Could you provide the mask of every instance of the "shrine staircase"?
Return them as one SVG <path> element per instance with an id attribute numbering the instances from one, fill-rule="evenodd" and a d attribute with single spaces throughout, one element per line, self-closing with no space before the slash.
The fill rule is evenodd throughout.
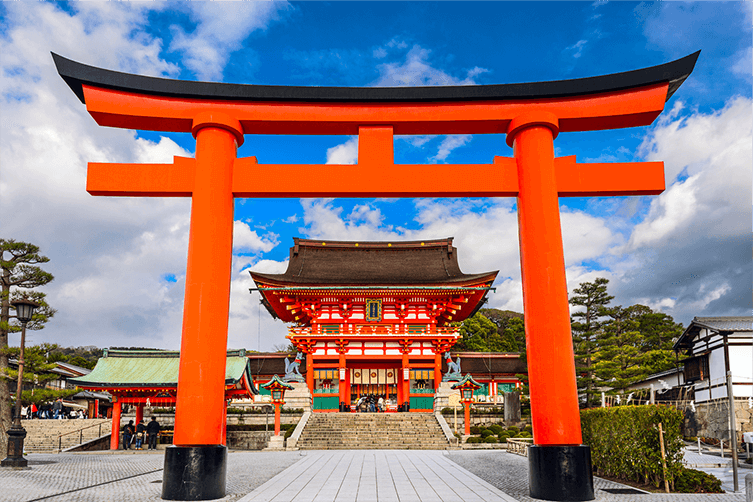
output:
<path id="1" fill-rule="evenodd" d="M 450 449 L 450 444 L 437 419 L 433 413 L 313 413 L 306 424 L 296 445 L 300 449 L 310 450 L 355 449 L 385 449 L 412 450 L 416 449 L 437 450 Z"/>
<path id="2" fill-rule="evenodd" d="M 33 419 L 29 420 L 22 420 L 22 426 L 28 431 L 24 443 L 24 448 L 27 453 L 56 453 L 60 451 L 110 434 L 112 423 L 111 419 Z"/>

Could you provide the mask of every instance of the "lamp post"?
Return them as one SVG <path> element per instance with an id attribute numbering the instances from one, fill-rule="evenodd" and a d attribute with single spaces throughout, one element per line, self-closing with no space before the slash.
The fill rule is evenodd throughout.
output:
<path id="1" fill-rule="evenodd" d="M 469 373 L 462 380 L 452 386 L 451 389 L 455 390 L 456 389 L 460 390 L 461 394 L 461 400 L 464 405 L 464 434 L 469 437 L 470 433 L 470 405 L 473 400 L 473 392 L 481 387 L 471 376 Z"/>
<path id="2" fill-rule="evenodd" d="M 264 384 L 259 387 L 269 390 L 271 394 L 272 403 L 275 405 L 275 429 L 274 436 L 280 436 L 280 408 L 283 403 L 284 405 L 284 394 L 285 390 L 292 390 L 293 386 L 284 382 L 275 374 L 270 381 Z"/>
<path id="3" fill-rule="evenodd" d="M 0 466 L 5 467 L 27 467 L 28 462 L 23 456 L 23 449 L 26 432 L 21 423 L 21 399 L 23 375 L 26 325 L 32 318 L 35 309 L 40 305 L 26 298 L 22 298 L 11 302 L 16 310 L 16 318 L 21 322 L 22 327 L 18 365 L 18 376 L 14 419 L 11 427 L 8 431 L 8 436 L 7 457 L 0 462 Z"/>

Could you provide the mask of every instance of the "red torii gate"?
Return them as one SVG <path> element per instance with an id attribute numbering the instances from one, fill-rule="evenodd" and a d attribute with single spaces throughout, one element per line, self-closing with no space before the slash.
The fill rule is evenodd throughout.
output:
<path id="1" fill-rule="evenodd" d="M 553 141 L 560 132 L 599 130 L 649 125 L 663 110 L 665 103 L 692 72 L 699 52 L 667 64 L 623 73 L 564 81 L 498 85 L 396 88 L 346 88 L 263 86 L 169 80 L 115 72 L 84 65 L 53 54 L 58 71 L 99 125 L 133 129 L 192 133 L 196 139 L 195 159 L 175 157 L 173 164 L 132 164 L 88 163 L 87 191 L 96 196 L 192 197 L 192 204 L 174 444 L 166 453 L 163 488 L 163 498 L 198 500 L 224 497 L 226 453 L 222 436 L 224 368 L 228 326 L 234 197 L 517 197 L 528 364 L 535 446 L 529 452 L 531 497 L 555 500 L 593 500 L 589 447 L 582 444 L 559 213 L 558 197 L 654 195 L 664 191 L 663 162 L 582 164 L 572 157 L 554 158 Z M 255 157 L 236 158 L 236 148 L 244 142 L 244 134 L 302 134 L 359 135 L 358 165 L 302 165 L 258 164 Z M 392 140 L 394 135 L 507 134 L 507 143 L 514 148 L 514 158 L 495 157 L 492 164 L 395 165 Z M 365 170 L 378 170 L 379 176 L 352 176 Z"/>

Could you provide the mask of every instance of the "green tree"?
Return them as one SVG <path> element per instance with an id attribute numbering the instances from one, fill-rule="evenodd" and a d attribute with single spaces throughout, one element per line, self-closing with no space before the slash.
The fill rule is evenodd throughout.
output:
<path id="1" fill-rule="evenodd" d="M 595 395 L 600 392 L 596 389 L 593 362 L 594 356 L 598 348 L 597 339 L 600 332 L 606 312 L 606 308 L 614 297 L 607 294 L 608 278 L 598 278 L 591 282 L 583 282 L 573 292 L 569 304 L 584 308 L 572 314 L 571 322 L 578 390 L 585 393 L 585 406 L 590 407 L 596 402 Z"/>
<path id="2" fill-rule="evenodd" d="M 497 347 L 501 345 L 501 338 L 497 331 L 497 326 L 481 313 L 477 313 L 461 323 L 460 332 L 462 337 L 460 341 L 455 345 L 454 350 L 480 352 L 488 352 L 497 351 Z"/>
<path id="3" fill-rule="evenodd" d="M 602 330 L 597 339 L 598 349 L 593 356 L 593 364 L 594 374 L 602 387 L 606 386 L 613 392 L 622 393 L 632 383 L 641 379 L 647 375 L 646 369 L 642 364 L 642 355 L 641 348 L 643 336 L 640 330 L 640 317 L 652 311 L 641 304 L 625 308 L 618 306 L 605 309 L 605 313 L 609 318 L 602 326 Z"/>
<path id="4" fill-rule="evenodd" d="M 495 309 L 482 309 L 474 315 L 461 323 L 460 328 L 462 337 L 453 350 L 483 352 L 525 352 L 525 335 L 522 315 L 514 312 Z"/>
<path id="5" fill-rule="evenodd" d="M 677 356 L 673 349 L 674 342 L 684 331 L 682 324 L 674 322 L 672 317 L 662 313 L 649 311 L 639 318 L 639 329 L 643 336 L 641 348 L 642 356 L 642 363 L 645 367 L 647 375 L 668 370 L 674 367 L 677 362 Z"/>
<path id="6" fill-rule="evenodd" d="M 21 327 L 15 316 L 15 311 L 10 302 L 24 296 L 40 304 L 36 310 L 32 320 L 27 324 L 27 329 L 34 330 L 42 329 L 55 312 L 45 301 L 45 294 L 32 289 L 48 284 L 53 280 L 53 276 L 36 265 L 48 262 L 49 258 L 39 254 L 39 248 L 32 244 L 12 240 L 0 239 L 0 452 L 5 452 L 7 448 L 7 430 L 10 426 L 12 410 L 10 395 L 11 395 L 12 375 L 8 366 L 8 334 L 20 331 Z"/>

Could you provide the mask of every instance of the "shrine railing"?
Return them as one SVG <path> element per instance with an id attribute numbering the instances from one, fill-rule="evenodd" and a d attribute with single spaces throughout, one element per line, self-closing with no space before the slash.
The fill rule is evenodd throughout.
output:
<path id="1" fill-rule="evenodd" d="M 318 325 L 311 327 L 289 327 L 289 336 L 321 336 L 344 335 L 370 335 L 393 336 L 418 336 L 427 335 L 450 336 L 454 337 L 459 335 L 459 327 L 433 327 L 409 325 L 378 325 L 356 324 L 341 325 L 346 329 L 332 329 L 332 327 Z"/>

